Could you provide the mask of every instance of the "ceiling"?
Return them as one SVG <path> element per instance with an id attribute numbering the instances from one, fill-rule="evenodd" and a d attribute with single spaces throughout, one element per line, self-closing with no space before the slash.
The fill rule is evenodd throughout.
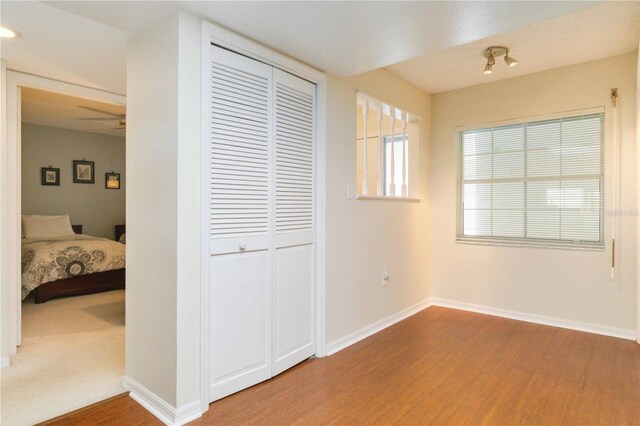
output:
<path id="1" fill-rule="evenodd" d="M 125 107 L 121 105 L 114 105 L 66 95 L 28 88 L 21 88 L 21 116 L 22 122 L 27 123 L 75 130 L 121 137 L 125 138 L 125 129 L 119 125 L 119 119 L 108 114 L 119 115 L 125 114 Z M 103 113 L 94 110 L 105 111 Z M 90 110 L 85 108 L 95 109 Z M 98 118 L 97 120 L 91 118 Z"/>
<path id="2" fill-rule="evenodd" d="M 454 2 L 434 1 L 350 1 L 338 2 L 316 1 L 237 2 L 213 1 L 119 2 L 116 8 L 109 2 L 47 1 L 47 4 L 133 34 L 138 33 L 155 20 L 180 7 L 211 20 L 337 76 L 349 76 L 487 37 L 587 7 L 589 2 L 529 2 L 463 1 Z"/>
<path id="3" fill-rule="evenodd" d="M 640 37 L 640 2 L 621 1 L 601 4 L 560 17 L 428 55 L 396 64 L 386 69 L 430 94 L 519 76 L 570 65 L 637 51 Z M 508 68 L 502 58 L 496 58 L 496 64 L 491 75 L 482 74 L 487 60 L 481 55 L 484 49 L 492 45 L 503 45 L 511 48 L 510 55 L 520 61 L 516 67 Z"/>
<path id="4" fill-rule="evenodd" d="M 130 38 L 178 8 L 188 10 L 334 75 L 349 76 L 422 56 L 435 54 L 550 19 L 592 7 L 599 2 L 569 1 L 524 1 L 520 2 L 484 1 L 385 2 L 371 1 L 335 2 L 234 2 L 192 1 L 44 1 L 0 1 L 1 23 L 24 34 L 20 40 L 2 40 L 1 53 L 9 67 L 120 93 L 126 93 L 126 42 Z"/>
<path id="5" fill-rule="evenodd" d="M 22 37 L 18 39 L 0 39 L 0 55 L 7 63 L 8 68 L 27 72 L 77 84 L 93 87 L 121 94 L 126 93 L 126 44 L 130 34 L 34 1 L 9 1 L 1 0 L 0 5 L 0 23 L 21 33 Z"/>

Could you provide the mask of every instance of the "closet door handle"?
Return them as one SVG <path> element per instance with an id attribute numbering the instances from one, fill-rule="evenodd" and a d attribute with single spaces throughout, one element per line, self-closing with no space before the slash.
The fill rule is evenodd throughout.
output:
<path id="1" fill-rule="evenodd" d="M 239 243 L 239 247 L 240 251 L 245 251 L 247 247 L 246 243 Z"/>

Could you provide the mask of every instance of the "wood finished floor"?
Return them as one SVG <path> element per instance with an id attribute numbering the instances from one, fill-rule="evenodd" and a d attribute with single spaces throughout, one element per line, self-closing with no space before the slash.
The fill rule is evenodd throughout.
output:
<path id="1" fill-rule="evenodd" d="M 303 424 L 442 424 L 473 425 L 477 424 L 640 425 L 640 345 L 630 341 L 437 307 L 432 307 L 330 357 L 307 361 L 273 379 L 214 403 L 201 419 L 194 421 L 192 425 Z M 130 397 L 123 397 L 52 423 L 58 425 L 84 424 L 123 425 L 161 424 Z"/>

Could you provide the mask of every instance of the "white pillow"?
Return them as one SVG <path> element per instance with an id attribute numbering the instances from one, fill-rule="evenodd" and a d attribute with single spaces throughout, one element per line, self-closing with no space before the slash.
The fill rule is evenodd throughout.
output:
<path id="1" fill-rule="evenodd" d="M 25 238 L 42 238 L 68 236 L 75 235 L 70 223 L 69 215 L 48 216 L 38 215 L 22 215 L 22 224 Z"/>

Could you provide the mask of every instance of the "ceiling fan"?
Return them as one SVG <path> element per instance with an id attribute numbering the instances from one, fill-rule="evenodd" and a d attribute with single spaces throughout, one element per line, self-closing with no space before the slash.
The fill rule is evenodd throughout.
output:
<path id="1" fill-rule="evenodd" d="M 126 129 L 126 114 L 116 114 L 106 111 L 90 107 L 84 106 L 77 106 L 79 108 L 110 116 L 108 117 L 77 117 L 74 119 L 85 121 L 116 121 L 119 123 L 114 127 L 105 128 L 97 130 Z"/>

